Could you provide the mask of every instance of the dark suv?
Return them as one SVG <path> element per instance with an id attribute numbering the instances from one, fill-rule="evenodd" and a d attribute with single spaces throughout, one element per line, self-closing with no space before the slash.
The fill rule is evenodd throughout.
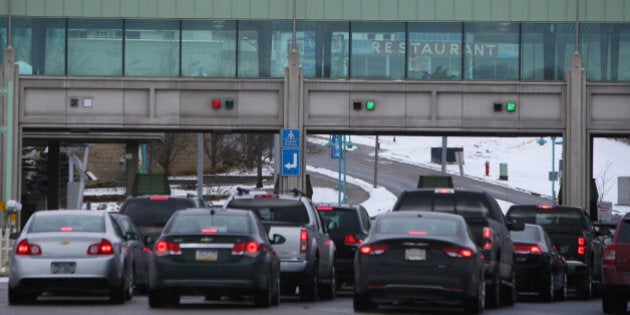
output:
<path id="1" fill-rule="evenodd" d="M 128 216 L 138 228 L 147 246 L 151 247 L 161 232 L 164 226 L 173 213 L 180 209 L 193 208 L 208 208 L 208 203 L 195 197 L 179 196 L 152 195 L 150 196 L 142 196 L 130 197 L 122 204 L 119 212 Z"/>
<path id="2" fill-rule="evenodd" d="M 362 242 L 367 236 L 371 226 L 370 218 L 365 208 L 361 205 L 323 203 L 315 205 L 324 224 L 328 229 L 328 233 L 330 237 L 334 242 L 337 250 L 335 263 L 337 279 L 337 285 L 339 289 L 343 284 L 353 285 L 354 279 L 354 270 L 353 263 L 356 250 Z"/>
<path id="3" fill-rule="evenodd" d="M 601 282 L 602 268 L 602 238 L 604 234 L 596 231 L 587 213 L 578 207 L 555 205 L 512 205 L 505 216 L 511 222 L 519 222 L 537 224 L 541 225 L 549 235 L 561 254 L 566 258 L 568 267 L 567 282 L 568 287 L 575 288 L 577 296 L 582 299 L 588 299 L 592 297 L 594 287 L 598 288 Z"/>
<path id="4" fill-rule="evenodd" d="M 470 228 L 478 247 L 482 249 L 484 255 L 486 286 L 486 294 L 487 304 L 492 307 L 496 307 L 500 305 L 514 305 L 516 298 L 514 254 L 514 247 L 509 230 L 520 230 L 524 229 L 524 224 L 512 224 L 506 220 L 502 211 L 496 200 L 486 192 L 460 189 L 444 188 L 436 188 L 434 189 L 421 189 L 405 191 L 400 194 L 394 206 L 392 211 L 404 211 L 408 210 L 441 212 L 461 215 L 465 220 Z"/>

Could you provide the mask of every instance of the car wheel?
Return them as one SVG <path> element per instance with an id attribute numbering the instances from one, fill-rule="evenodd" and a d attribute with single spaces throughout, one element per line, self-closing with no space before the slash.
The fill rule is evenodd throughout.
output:
<path id="1" fill-rule="evenodd" d="M 275 281 L 275 290 L 272 296 L 271 305 L 274 306 L 278 306 L 280 303 L 280 281 L 279 276 L 278 276 Z"/>
<path id="2" fill-rule="evenodd" d="M 516 300 L 516 278 L 515 271 L 513 268 L 511 274 L 511 279 L 509 283 L 503 284 L 501 286 L 501 301 L 502 305 L 511 306 L 515 304 Z"/>
<path id="3" fill-rule="evenodd" d="M 478 314 L 482 312 L 485 308 L 485 301 L 486 297 L 485 286 L 485 282 L 482 275 L 480 282 L 478 290 L 476 297 L 466 300 L 464 304 L 464 309 L 465 313 L 470 314 Z"/>
<path id="4" fill-rule="evenodd" d="M 627 306 L 627 301 L 625 297 L 613 291 L 609 291 L 602 295 L 602 306 L 603 312 L 608 314 L 613 313 L 625 313 Z"/>
<path id="5" fill-rule="evenodd" d="M 125 290 L 125 300 L 128 301 L 132 299 L 134 294 L 135 288 L 135 274 L 133 270 L 133 268 L 128 276 L 127 274 L 127 278 Z"/>
<path id="6" fill-rule="evenodd" d="M 162 291 L 160 290 L 150 290 L 148 294 L 148 303 L 150 308 L 159 308 L 163 306 L 164 304 L 164 295 Z"/>
<path id="7" fill-rule="evenodd" d="M 315 301 L 319 295 L 318 288 L 318 263 L 316 260 L 312 269 L 311 275 L 307 275 L 303 278 L 299 287 L 299 291 L 300 299 L 304 301 Z"/>
<path id="8" fill-rule="evenodd" d="M 336 281 L 336 270 L 334 266 L 334 264 L 331 269 L 329 280 L 329 281 L 330 282 L 325 284 L 320 287 L 320 298 L 323 299 L 330 300 L 334 298 L 337 286 Z"/>
<path id="9" fill-rule="evenodd" d="M 556 288 L 555 287 L 555 280 L 554 276 L 553 271 L 550 271 L 548 279 L 544 284 L 544 285 L 540 290 L 539 294 L 543 301 L 548 302 L 554 301 Z"/>
<path id="10" fill-rule="evenodd" d="M 123 279 L 120 284 L 110 288 L 110 293 L 109 297 L 110 303 L 115 304 L 122 304 L 125 302 L 126 298 L 127 291 L 126 288 L 127 280 Z"/>
<path id="11" fill-rule="evenodd" d="M 565 270 L 563 273 L 562 271 L 562 286 L 557 290 L 556 294 L 556 298 L 559 300 L 565 300 L 567 297 L 567 275 Z"/>
<path id="12" fill-rule="evenodd" d="M 578 285 L 577 290 L 577 297 L 582 300 L 587 300 L 591 298 L 592 296 L 592 278 L 591 273 L 589 270 L 587 273 L 583 275 L 581 281 Z"/>
<path id="13" fill-rule="evenodd" d="M 254 295 L 254 305 L 257 307 L 263 308 L 267 308 L 271 305 L 272 301 L 271 283 L 272 281 L 268 278 L 266 286 L 266 288 L 257 290 Z"/>
<path id="14" fill-rule="evenodd" d="M 16 305 L 23 304 L 24 302 L 22 292 L 19 287 L 13 288 L 9 287 L 8 290 L 8 301 L 9 305 Z"/>
<path id="15" fill-rule="evenodd" d="M 373 309 L 375 306 L 367 293 L 363 294 L 358 294 L 360 293 L 355 292 L 353 298 L 353 308 L 355 312 L 367 312 Z"/>
<path id="16" fill-rule="evenodd" d="M 486 305 L 489 307 L 500 307 L 500 301 L 501 287 L 499 274 L 498 267 L 493 272 L 489 286 L 490 287 L 486 286 Z"/>

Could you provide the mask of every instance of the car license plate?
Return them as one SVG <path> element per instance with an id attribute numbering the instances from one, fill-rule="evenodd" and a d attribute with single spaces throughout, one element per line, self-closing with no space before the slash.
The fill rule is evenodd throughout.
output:
<path id="1" fill-rule="evenodd" d="M 54 274 L 74 274 L 76 270 L 76 262 L 52 262 L 51 265 L 51 272 Z"/>
<path id="2" fill-rule="evenodd" d="M 216 261 L 218 257 L 218 251 L 216 250 L 197 250 L 196 253 L 196 260 L 201 261 Z"/>
<path id="3" fill-rule="evenodd" d="M 425 249 L 424 249 L 409 248 L 405 250 L 405 258 L 406 260 L 415 261 L 422 261 L 426 260 L 426 253 Z"/>

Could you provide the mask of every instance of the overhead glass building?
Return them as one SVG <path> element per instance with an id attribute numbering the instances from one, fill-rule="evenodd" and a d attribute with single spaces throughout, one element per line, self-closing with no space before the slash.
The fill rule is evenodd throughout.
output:
<path id="1" fill-rule="evenodd" d="M 581 11 L 576 0 L 541 1 L 474 0 L 390 1 L 363 0 L 343 1 L 308 0 L 297 2 L 296 44 L 305 78 L 420 80 L 493 80 L 564 81 L 577 40 L 589 81 L 630 81 L 630 8 L 624 1 L 581 1 Z M 12 44 L 21 75 L 72 76 L 267 78 L 283 77 L 288 61 L 288 52 L 292 47 L 292 0 L 242 1 L 161 1 L 117 0 L 77 1 L 12 1 Z M 6 15 L 1 20 L 0 45 L 5 48 L 8 38 L 8 20 Z M 70 7 L 80 2 L 78 9 Z"/>

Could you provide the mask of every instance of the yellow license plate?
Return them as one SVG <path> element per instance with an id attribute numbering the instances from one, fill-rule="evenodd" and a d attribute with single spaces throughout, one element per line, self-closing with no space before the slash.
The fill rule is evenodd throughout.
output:
<path id="1" fill-rule="evenodd" d="M 218 251 L 216 250 L 197 250 L 195 256 L 196 260 L 201 261 L 216 261 L 218 257 Z"/>

